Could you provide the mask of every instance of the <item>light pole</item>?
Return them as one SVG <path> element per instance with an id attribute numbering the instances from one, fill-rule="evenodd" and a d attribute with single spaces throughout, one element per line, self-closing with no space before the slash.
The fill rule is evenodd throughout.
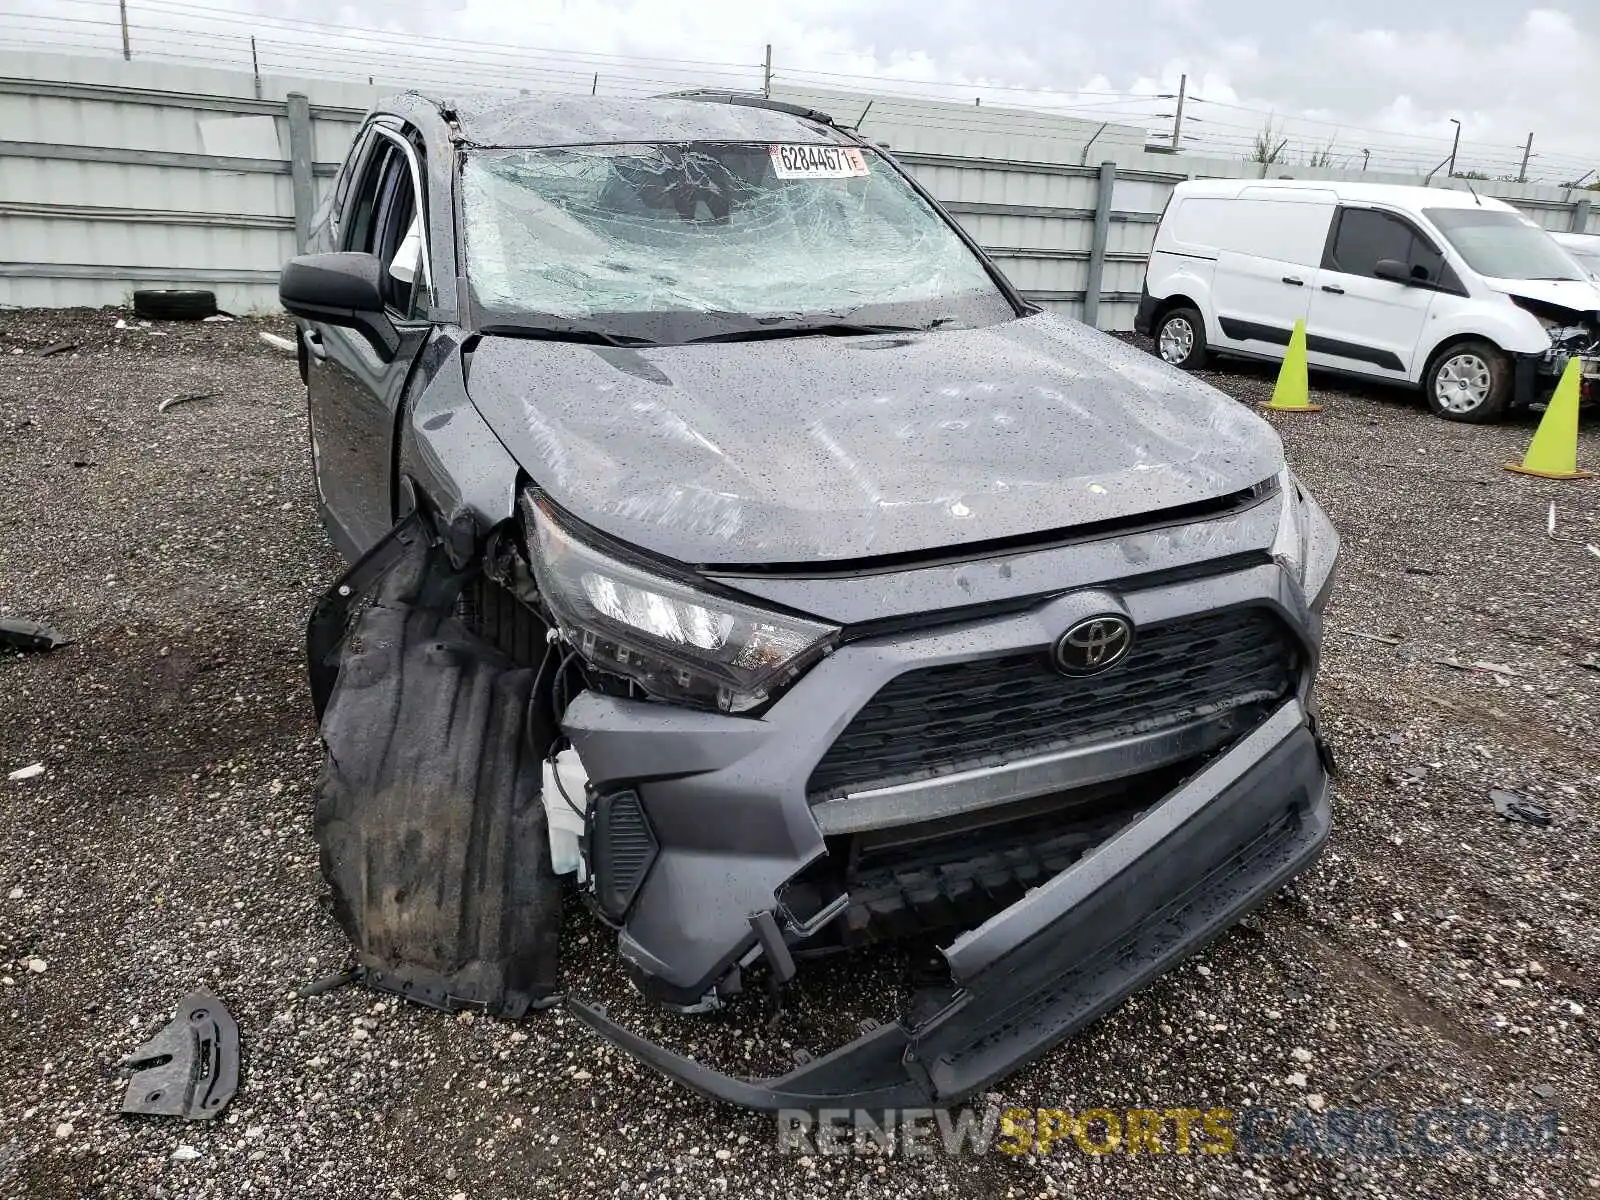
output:
<path id="1" fill-rule="evenodd" d="M 1456 127 L 1451 151 L 1448 162 L 1447 176 L 1454 176 L 1455 172 L 1457 152 L 1461 135 L 1462 125 L 1458 119 L 1450 118 L 1450 120 Z"/>

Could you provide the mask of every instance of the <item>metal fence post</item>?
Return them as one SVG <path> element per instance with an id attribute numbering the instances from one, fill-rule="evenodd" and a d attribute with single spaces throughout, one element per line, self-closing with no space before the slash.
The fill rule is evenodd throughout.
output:
<path id="1" fill-rule="evenodd" d="M 1098 327 L 1098 314 L 1105 263 L 1116 171 L 1115 163 L 1108 161 L 1101 164 L 1099 170 L 1097 199 L 1091 247 L 1085 283 L 1083 306 L 1083 320 L 1088 325 Z"/>
<path id="2" fill-rule="evenodd" d="M 1591 201 L 1587 199 L 1581 199 L 1574 203 L 1570 224 L 1570 231 L 1576 233 L 1587 233 Z"/>
<path id="3" fill-rule="evenodd" d="M 316 202 L 313 174 L 313 131 L 308 97 L 301 93 L 288 93 L 286 100 L 286 112 L 289 134 L 293 208 L 297 253 L 303 253 L 308 245 Z"/>

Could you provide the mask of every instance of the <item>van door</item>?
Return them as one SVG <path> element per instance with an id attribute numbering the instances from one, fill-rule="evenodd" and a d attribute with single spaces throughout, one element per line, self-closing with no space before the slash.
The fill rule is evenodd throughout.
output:
<path id="1" fill-rule="evenodd" d="M 1306 318 L 1334 207 L 1330 193 L 1283 189 L 1249 188 L 1236 199 L 1216 202 L 1227 207 L 1218 238 L 1218 255 L 1213 282 L 1216 329 L 1209 331 L 1214 345 L 1281 359 L 1296 321 Z"/>
<path id="2" fill-rule="evenodd" d="M 1398 212 L 1343 204 L 1338 211 L 1311 302 L 1308 324 L 1308 358 L 1311 363 L 1399 381 L 1411 378 L 1421 336 L 1439 287 L 1450 287 L 1454 279 L 1439 249 L 1418 227 Z M 1414 286 L 1376 277 L 1375 263 L 1387 258 L 1408 264 L 1412 277 L 1425 286 Z"/>

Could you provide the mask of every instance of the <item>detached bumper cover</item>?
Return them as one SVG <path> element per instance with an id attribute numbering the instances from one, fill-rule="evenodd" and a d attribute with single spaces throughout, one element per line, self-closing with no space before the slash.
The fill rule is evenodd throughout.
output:
<path id="1" fill-rule="evenodd" d="M 710 1097 L 757 1109 L 844 1107 L 912 1107 L 957 1103 L 1050 1049 L 1228 928 L 1316 858 L 1330 830 L 1328 778 L 1321 746 L 1299 701 L 1290 701 L 1233 747 L 1079 862 L 944 949 L 955 990 L 944 1008 L 920 1025 L 886 1024 L 782 1077 L 755 1081 L 721 1074 L 643 1038 L 613 1021 L 599 1008 L 569 997 L 572 1012 L 602 1036 L 671 1077 Z"/>

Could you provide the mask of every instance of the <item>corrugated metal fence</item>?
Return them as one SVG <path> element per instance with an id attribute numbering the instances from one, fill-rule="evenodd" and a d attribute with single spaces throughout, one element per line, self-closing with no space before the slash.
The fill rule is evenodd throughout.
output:
<path id="1" fill-rule="evenodd" d="M 281 101 L 241 96 L 233 85 L 218 94 L 0 75 L 0 307 L 121 304 L 139 286 L 206 286 L 230 312 L 274 308 L 277 270 L 297 249 L 325 182 L 333 175 L 364 110 L 354 105 L 313 104 L 301 93 Z M 1109 329 L 1130 329 L 1156 222 L 1175 183 L 1199 175 L 1260 176 L 1260 165 L 1118 152 L 1122 165 L 953 154 L 906 146 L 896 138 L 895 154 L 984 245 L 1023 292 L 1047 305 Z M 1523 208 L 1549 229 L 1587 228 L 1588 194 L 1530 185 L 1479 185 Z M 1296 170 L 1296 177 L 1339 177 L 1337 173 Z M 1026 141 L 997 139 L 1010 154 Z M 366 89 L 343 87 L 344 94 L 361 100 Z"/>
<path id="2" fill-rule="evenodd" d="M 217 291 L 221 305 L 233 312 L 274 307 L 278 269 L 297 249 L 296 221 L 308 223 L 322 183 L 333 175 L 365 110 L 310 105 L 301 98 L 289 102 L 0 77 L 0 306 L 57 306 L 122 303 L 134 288 L 201 286 Z"/>

